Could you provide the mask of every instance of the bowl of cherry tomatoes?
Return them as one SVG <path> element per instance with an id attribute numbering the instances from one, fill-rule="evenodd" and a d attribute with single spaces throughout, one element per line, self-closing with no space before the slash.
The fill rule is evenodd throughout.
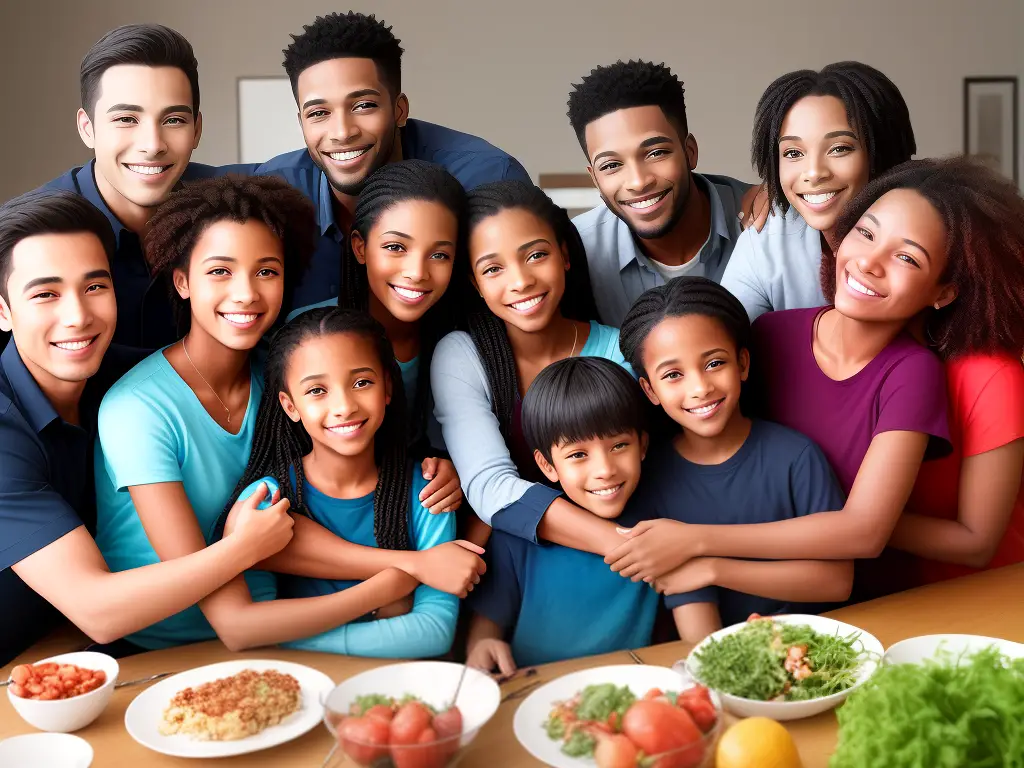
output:
<path id="1" fill-rule="evenodd" d="M 457 763 L 464 749 L 497 711 L 500 700 L 499 686 L 487 675 L 471 668 L 465 668 L 465 677 L 459 682 L 464 669 L 460 664 L 426 661 L 395 664 L 368 671 L 350 678 L 333 689 L 324 699 L 324 723 L 337 740 L 328 768 L 449 768 Z"/>
<path id="2" fill-rule="evenodd" d="M 81 729 L 98 718 L 110 701 L 119 672 L 118 662 L 106 654 L 84 651 L 56 656 L 31 664 L 19 665 L 12 669 L 7 694 L 12 706 L 28 724 L 42 731 L 68 733 Z"/>

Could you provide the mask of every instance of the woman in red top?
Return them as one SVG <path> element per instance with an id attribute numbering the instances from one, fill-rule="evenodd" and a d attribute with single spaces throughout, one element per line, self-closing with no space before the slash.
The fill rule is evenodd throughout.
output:
<path id="1" fill-rule="evenodd" d="M 989 258 L 970 260 L 975 264 L 989 266 L 990 274 L 974 275 L 990 287 L 976 307 L 961 307 L 963 321 L 958 332 L 935 335 L 926 327 L 920 328 L 921 336 L 946 363 L 950 436 L 954 448 L 951 456 L 923 463 L 910 499 L 889 541 L 889 547 L 910 555 L 899 561 L 899 587 L 910 587 L 963 575 L 973 571 L 1024 562 L 1024 367 L 1021 356 L 1024 351 L 1024 201 L 1014 185 L 975 163 L 959 161 L 960 172 L 975 182 L 964 186 L 971 214 L 960 226 L 963 246 L 976 252 L 988 251 Z M 981 197 L 970 193 L 983 175 L 988 194 Z M 835 276 L 835 264 L 823 258 L 823 279 Z"/>

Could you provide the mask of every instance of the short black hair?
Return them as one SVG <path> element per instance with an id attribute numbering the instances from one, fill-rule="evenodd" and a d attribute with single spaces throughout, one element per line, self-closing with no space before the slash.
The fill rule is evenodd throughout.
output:
<path id="1" fill-rule="evenodd" d="M 100 211 L 80 195 L 64 190 L 36 190 L 12 199 L 0 206 L 0 294 L 6 303 L 10 298 L 6 287 L 12 271 L 12 253 L 18 243 L 29 237 L 48 234 L 89 233 L 94 234 L 102 244 L 108 260 L 112 260 L 115 249 L 115 237 L 109 221 Z"/>
<path id="2" fill-rule="evenodd" d="M 782 76 L 769 85 L 759 101 L 755 111 L 751 150 L 752 163 L 766 184 L 770 200 L 783 214 L 789 210 L 789 204 L 782 189 L 779 173 L 778 145 L 783 123 L 790 109 L 800 100 L 809 96 L 834 96 L 843 103 L 849 120 L 865 149 L 869 159 L 869 180 L 910 159 L 917 150 L 908 107 L 898 87 L 883 73 L 863 63 L 848 61 L 828 65 L 819 72 L 808 70 L 795 71 Z"/>
<path id="3" fill-rule="evenodd" d="M 602 438 L 634 431 L 639 435 L 647 430 L 647 405 L 639 385 L 621 366 L 607 359 L 592 357 L 571 357 L 554 362 L 540 372 L 530 386 L 522 402 L 521 421 L 524 438 L 530 449 L 539 451 L 548 462 L 552 462 L 552 448 L 563 443 L 581 441 L 597 437 Z"/>
<path id="4" fill-rule="evenodd" d="M 400 40 L 395 37 L 390 26 L 370 15 L 350 11 L 346 13 L 335 13 L 317 17 L 312 24 L 305 25 L 301 34 L 291 35 L 292 43 L 283 51 L 284 57 L 283 66 L 290 80 L 294 96 L 298 99 L 297 83 L 300 73 L 318 63 L 340 58 L 365 58 L 373 61 L 383 84 L 387 87 L 393 99 L 401 93 L 401 58 L 403 51 Z"/>
<path id="5" fill-rule="evenodd" d="M 657 64 L 640 60 L 624 62 L 620 60 L 611 65 L 595 67 L 579 84 L 574 84 L 568 100 L 568 116 L 582 148 L 588 155 L 584 132 L 588 124 L 606 115 L 623 109 L 644 106 L 658 106 L 677 129 L 681 140 L 689 134 L 685 104 L 685 90 L 683 84 L 664 63 Z"/>
<path id="6" fill-rule="evenodd" d="M 751 346 L 751 325 L 744 307 L 734 295 L 722 286 L 707 278 L 694 276 L 682 276 L 647 291 L 638 298 L 622 322 L 619 339 L 620 349 L 624 357 L 639 377 L 648 378 L 642 362 L 644 343 L 653 329 L 666 318 L 696 315 L 711 317 L 720 322 L 734 342 L 738 352 Z"/>
<path id="7" fill-rule="evenodd" d="M 191 85 L 193 117 L 198 117 L 200 98 L 198 63 L 191 45 L 183 35 L 168 27 L 156 24 L 134 24 L 121 26 L 107 33 L 93 45 L 82 60 L 80 72 L 81 106 L 92 120 L 100 89 L 100 82 L 104 73 L 112 67 L 120 65 L 138 65 L 152 67 L 168 66 L 183 70 Z"/>

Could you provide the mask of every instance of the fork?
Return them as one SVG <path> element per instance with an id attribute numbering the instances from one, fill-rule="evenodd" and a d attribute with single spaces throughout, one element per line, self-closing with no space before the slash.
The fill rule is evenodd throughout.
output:
<path id="1" fill-rule="evenodd" d="M 532 691 L 539 686 L 543 685 L 543 681 L 538 680 L 507 694 L 501 699 L 500 703 L 503 703 L 521 698 Z"/>

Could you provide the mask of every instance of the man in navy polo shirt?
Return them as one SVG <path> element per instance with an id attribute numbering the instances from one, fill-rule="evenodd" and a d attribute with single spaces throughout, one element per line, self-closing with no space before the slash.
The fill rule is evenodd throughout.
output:
<path id="1" fill-rule="evenodd" d="M 249 567 L 281 549 L 292 536 L 286 500 L 265 511 L 243 503 L 246 531 L 240 538 L 237 529 L 219 543 L 186 557 L 112 575 L 89 532 L 95 520 L 93 449 L 99 403 L 107 388 L 141 355 L 132 351 L 111 347 L 117 315 L 110 264 L 115 248 L 114 234 L 105 216 L 80 196 L 68 191 L 37 190 L 0 206 L 0 328 L 13 334 L 0 357 L 0 617 L 0 667 L 50 630 L 62 612 L 97 642 L 110 642 L 191 606 Z"/>
<path id="2" fill-rule="evenodd" d="M 351 216 L 357 196 L 371 174 L 386 163 L 417 158 L 442 165 L 468 189 L 484 183 L 506 179 L 531 180 L 522 165 L 514 158 L 480 138 L 409 117 L 409 98 L 401 91 L 401 45 L 389 28 L 372 16 L 351 12 L 318 17 L 284 50 L 284 67 L 291 81 L 306 148 L 279 156 L 260 166 L 258 173 L 277 173 L 307 193 L 316 205 L 321 238 L 311 265 L 297 287 L 290 307 L 283 308 L 282 317 L 293 308 L 302 308 L 336 298 L 339 292 L 341 246 L 351 227 Z"/>

